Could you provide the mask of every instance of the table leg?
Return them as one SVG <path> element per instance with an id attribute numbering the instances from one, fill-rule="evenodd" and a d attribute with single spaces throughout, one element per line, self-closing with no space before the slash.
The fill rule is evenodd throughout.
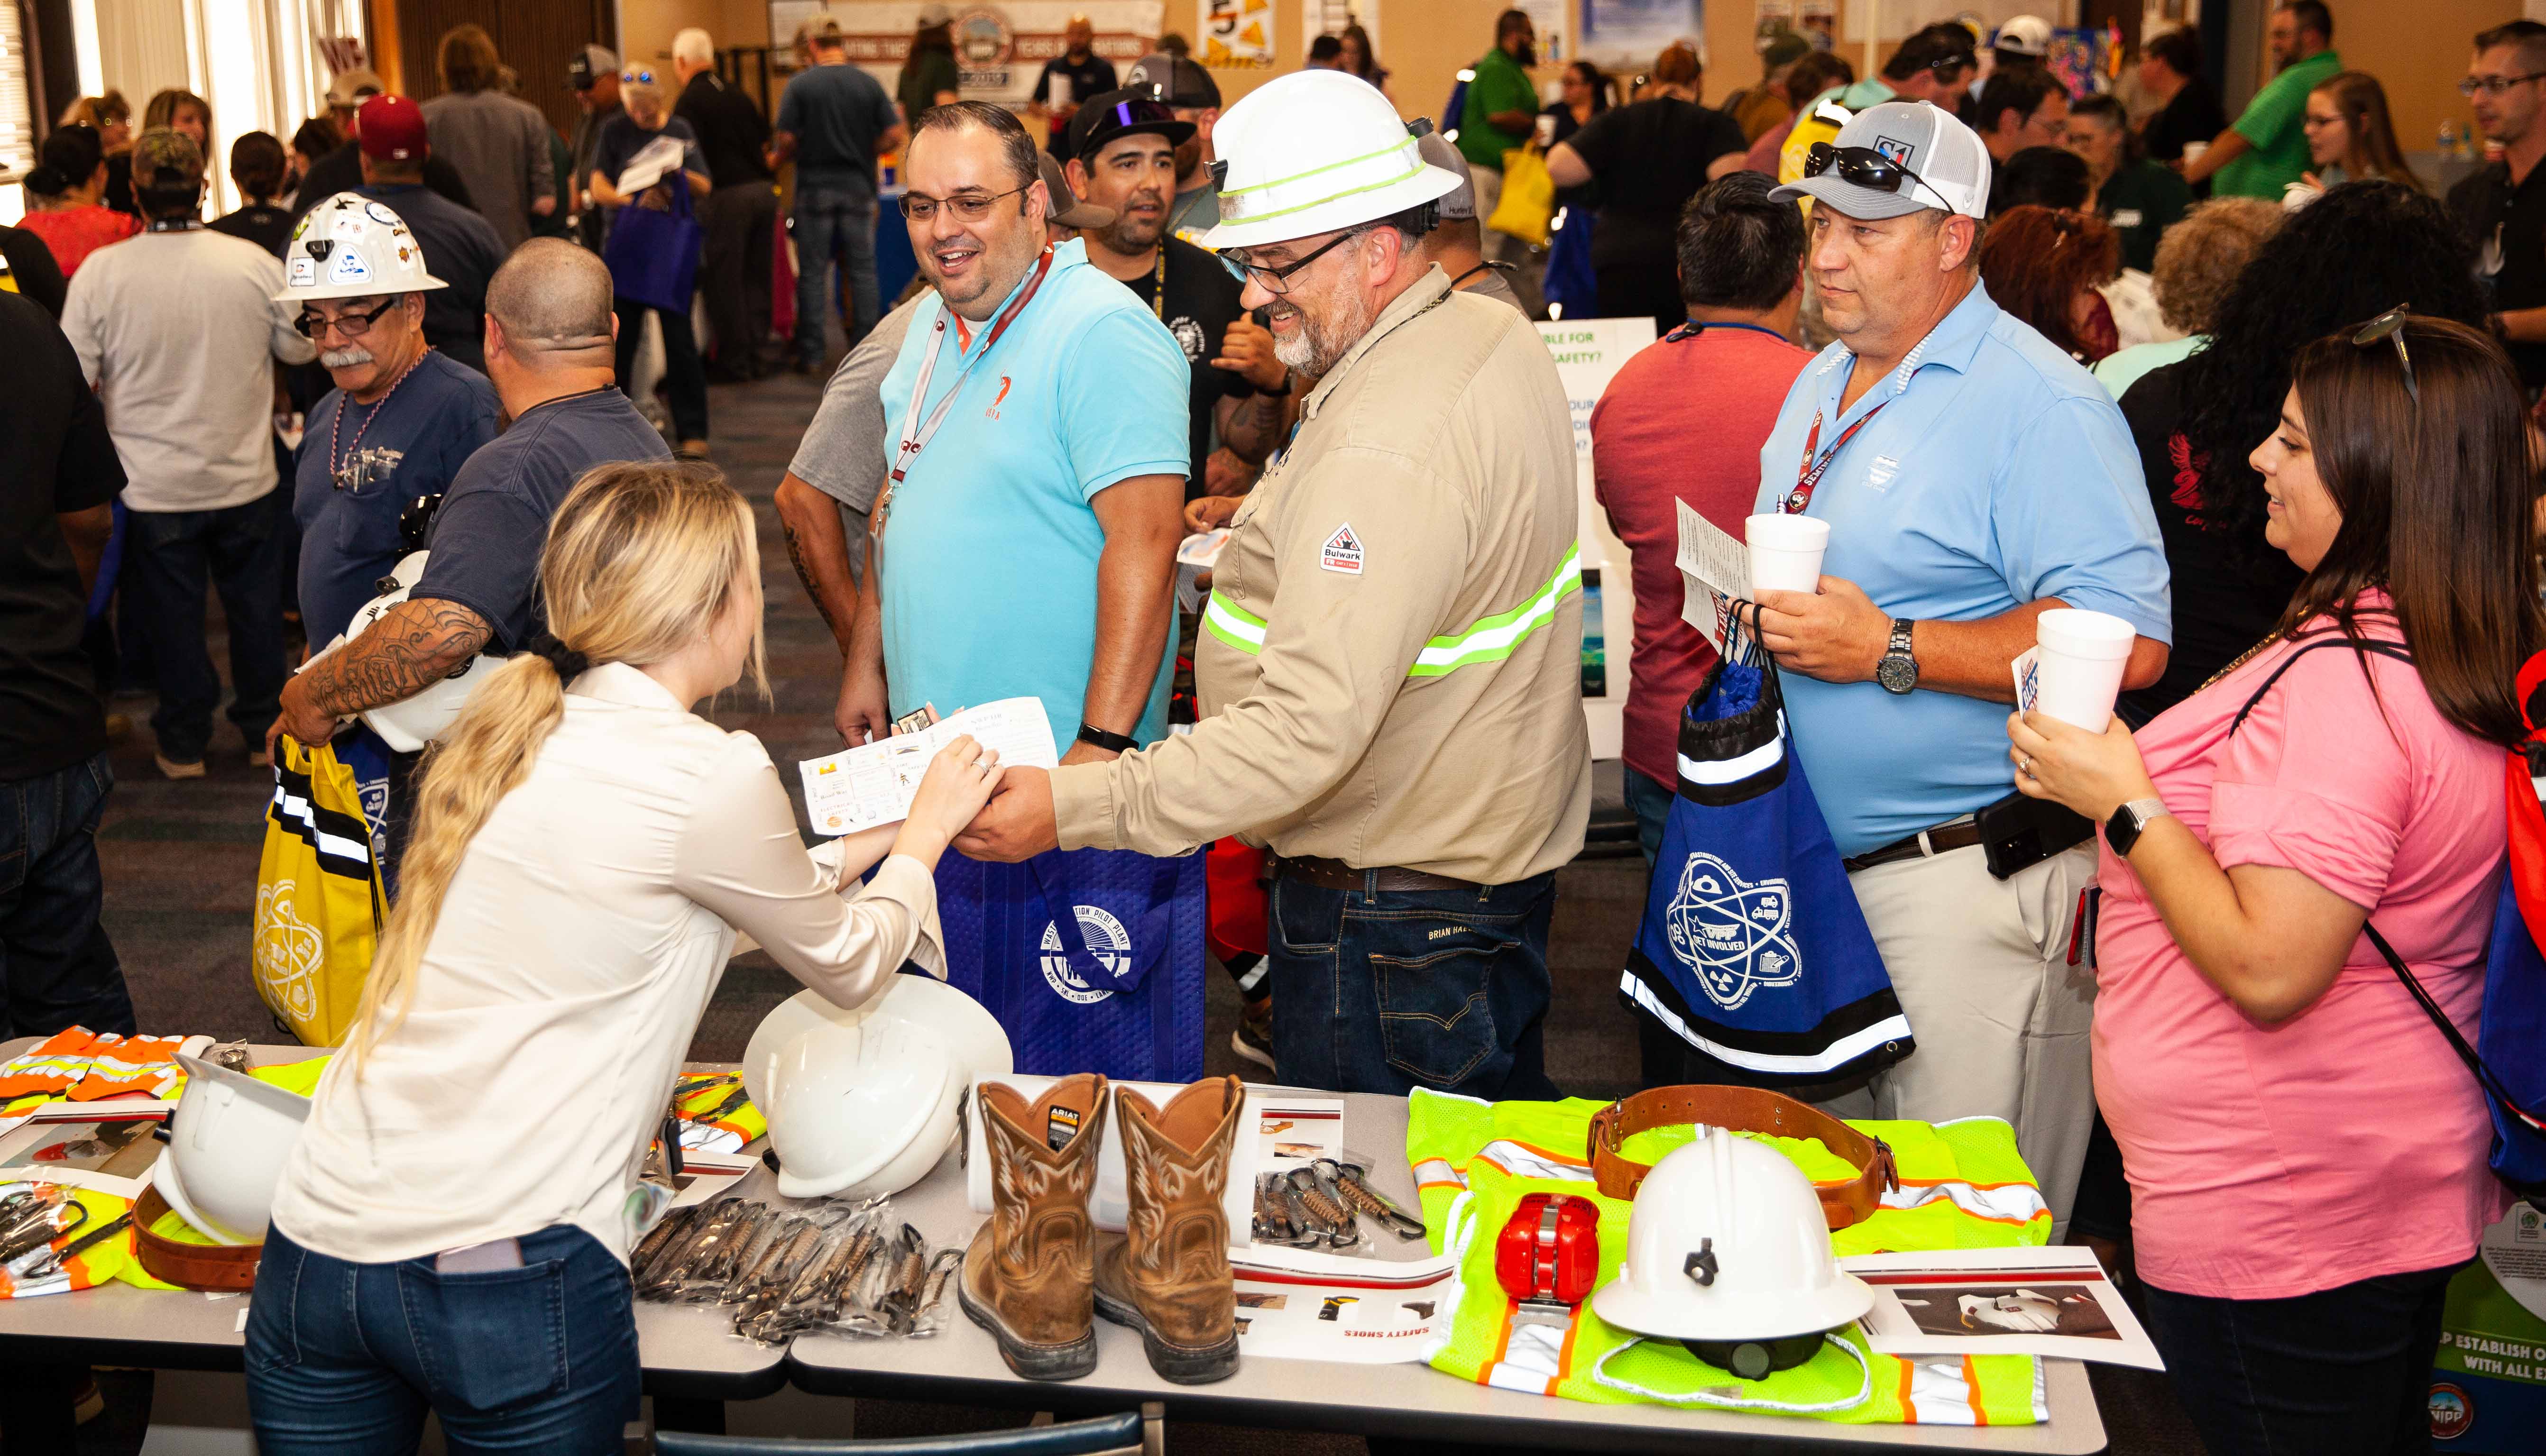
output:
<path id="1" fill-rule="evenodd" d="M 653 1424 L 659 1429 L 705 1434 L 722 1434 L 726 1431 L 724 1403 L 721 1400 L 657 1396 L 653 1400 Z"/>

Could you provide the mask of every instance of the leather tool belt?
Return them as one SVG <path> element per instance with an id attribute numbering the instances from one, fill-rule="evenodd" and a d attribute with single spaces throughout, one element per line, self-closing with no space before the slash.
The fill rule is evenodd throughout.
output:
<path id="1" fill-rule="evenodd" d="M 1336 859 L 1317 857 L 1277 857 L 1273 863 L 1276 878 L 1287 878 L 1322 888 L 1352 893 L 1368 891 L 1375 893 L 1444 891 L 1478 892 L 1485 888 L 1476 883 L 1415 870 L 1394 867 L 1354 868 Z"/>
<path id="2" fill-rule="evenodd" d="M 263 1244 L 201 1245 L 177 1242 L 152 1233 L 153 1226 L 171 1210 L 154 1186 L 145 1188 L 132 1209 L 132 1230 L 137 1257 L 146 1273 L 165 1283 L 202 1291 L 246 1291 L 253 1287 Z"/>
<path id="3" fill-rule="evenodd" d="M 1900 1185 L 1889 1146 L 1800 1101 L 1763 1089 L 1718 1085 L 1683 1085 L 1647 1090 L 1614 1102 L 1593 1116 L 1588 1130 L 1588 1153 L 1600 1194 L 1630 1202 L 1652 1166 L 1625 1158 L 1619 1151 L 1630 1137 L 1655 1128 L 1700 1124 L 1736 1131 L 1820 1140 L 1827 1150 L 1861 1169 L 1856 1177 L 1843 1183 L 1815 1184 L 1829 1228 L 1836 1230 L 1861 1222 L 1878 1210 L 1883 1193 Z"/>

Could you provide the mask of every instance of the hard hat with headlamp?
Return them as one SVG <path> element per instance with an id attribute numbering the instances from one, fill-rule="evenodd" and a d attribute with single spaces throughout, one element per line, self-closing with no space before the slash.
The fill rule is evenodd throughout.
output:
<path id="1" fill-rule="evenodd" d="M 1219 191 L 1220 222 L 1200 240 L 1214 250 L 1255 247 L 1357 226 L 1436 203 L 1468 180 L 1427 164 L 1419 153 L 1418 138 L 1430 124 L 1404 122 L 1379 90 L 1347 72 L 1302 71 L 1275 79 L 1239 100 L 1217 122 L 1213 141 L 1220 158 L 1211 168 Z"/>
<path id="2" fill-rule="evenodd" d="M 297 224 L 285 252 L 286 286 L 275 300 L 288 302 L 350 298 L 393 296 L 444 289 L 450 285 L 428 273 L 422 248 L 401 218 L 389 207 L 354 192 L 341 192 L 315 206 Z"/>

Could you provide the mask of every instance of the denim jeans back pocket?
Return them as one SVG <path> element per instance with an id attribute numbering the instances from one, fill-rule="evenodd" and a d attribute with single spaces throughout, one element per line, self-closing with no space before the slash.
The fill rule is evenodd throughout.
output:
<path id="1" fill-rule="evenodd" d="M 245 1369 L 251 1373 L 289 1370 L 300 1362 L 298 1312 L 299 1290 L 307 1253 L 277 1231 L 268 1232 L 247 1310 L 244 1358 Z"/>
<path id="2" fill-rule="evenodd" d="M 1497 1033 L 1489 992 L 1497 962 L 1518 943 L 1496 916 L 1484 923 L 1464 917 L 1397 919 L 1384 928 L 1372 926 L 1369 962 L 1379 1013 L 1384 1054 L 1391 1066 L 1419 1081 L 1444 1088 L 1461 1082 L 1485 1069 L 1489 1061 L 1509 1053 Z M 1382 953 L 1381 945 L 1414 952 L 1403 957 Z"/>
<path id="3" fill-rule="evenodd" d="M 428 1257 L 398 1266 L 398 1283 L 419 1367 L 425 1372 L 433 1404 L 480 1413 L 498 1413 L 558 1393 L 568 1380 L 565 1328 L 565 1260 L 534 1260 L 517 1269 L 451 1274 L 437 1273 Z"/>

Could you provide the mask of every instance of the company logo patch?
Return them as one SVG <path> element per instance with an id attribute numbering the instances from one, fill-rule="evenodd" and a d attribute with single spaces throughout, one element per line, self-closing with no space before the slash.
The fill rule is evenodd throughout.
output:
<path id="1" fill-rule="evenodd" d="M 288 285 L 295 288 L 314 287 L 316 280 L 316 265 L 314 260 L 305 256 L 292 258 L 289 263 Z"/>
<path id="2" fill-rule="evenodd" d="M 1886 456 L 1875 456 L 1870 464 L 1866 477 L 1867 486 L 1878 491 L 1886 491 L 1896 478 L 1900 463 L 1897 459 Z"/>
<path id="3" fill-rule="evenodd" d="M 329 264 L 328 283 L 335 285 L 356 285 L 371 282 L 372 272 L 356 248 L 346 245 L 337 249 Z"/>
<path id="4" fill-rule="evenodd" d="M 1689 857 L 1665 916 L 1666 937 L 1675 955 L 1691 972 L 1707 995 L 1726 1011 L 1740 1008 L 1758 989 L 1791 986 L 1800 981 L 1800 956 L 1792 935 L 1792 904 L 1788 880 L 1781 878 L 1752 883 L 1742 880 L 1723 858 L 1701 851 Z"/>
<path id="5" fill-rule="evenodd" d="M 1874 150 L 1897 165 L 1909 168 L 1915 149 L 1912 144 L 1890 137 L 1877 137 Z"/>
<path id="6" fill-rule="evenodd" d="M 2474 1424 L 2475 1414 L 2473 1403 L 2464 1390 L 2452 1384 L 2439 1381 L 2430 1387 L 2427 1398 L 2427 1409 L 2432 1437 L 2440 1442 L 2462 1437 Z"/>
<path id="7" fill-rule="evenodd" d="M 1324 570 L 1353 575 L 1362 574 L 1364 565 L 1364 548 L 1348 523 L 1340 526 L 1323 544 L 1320 550 L 1319 565 Z"/>
<path id="8" fill-rule="evenodd" d="M 1131 970 L 1130 939 L 1122 921 L 1100 907 L 1081 904 L 1074 906 L 1074 914 L 1088 950 L 1108 975 L 1119 980 Z M 1112 987 L 1094 988 L 1069 965 L 1056 921 L 1049 922 L 1040 939 L 1040 969 L 1050 987 L 1064 999 L 1079 1004 L 1091 1004 L 1114 995 Z"/>

